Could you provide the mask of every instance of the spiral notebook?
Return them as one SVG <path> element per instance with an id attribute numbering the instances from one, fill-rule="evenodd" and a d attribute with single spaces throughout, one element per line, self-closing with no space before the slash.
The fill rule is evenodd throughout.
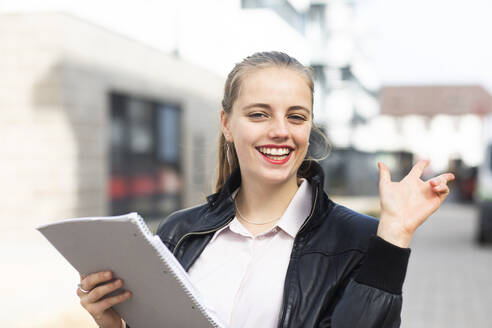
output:
<path id="1" fill-rule="evenodd" d="M 136 212 L 120 216 L 79 218 L 60 221 L 44 225 L 37 228 L 79 273 L 85 276 L 93 272 L 111 270 L 116 278 L 121 278 L 124 282 L 123 289 L 132 291 L 132 296 L 123 303 L 115 305 L 114 309 L 120 314 L 130 327 L 144 328 L 167 327 L 184 327 L 188 328 L 199 327 L 226 327 L 212 308 L 206 305 L 202 297 L 192 284 L 187 273 L 178 261 L 157 236 L 153 235 L 141 217 Z"/>

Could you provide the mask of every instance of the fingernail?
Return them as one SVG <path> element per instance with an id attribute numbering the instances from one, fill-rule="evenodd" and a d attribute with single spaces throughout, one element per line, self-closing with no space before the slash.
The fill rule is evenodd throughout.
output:
<path id="1" fill-rule="evenodd" d="M 106 272 L 105 274 L 105 278 L 110 278 L 111 276 L 111 272 Z"/>

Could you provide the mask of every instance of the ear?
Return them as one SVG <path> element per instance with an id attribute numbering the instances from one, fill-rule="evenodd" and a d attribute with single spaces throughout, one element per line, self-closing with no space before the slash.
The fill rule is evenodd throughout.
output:
<path id="1" fill-rule="evenodd" d="M 228 114 L 223 110 L 221 110 L 220 117 L 221 125 L 221 129 L 226 141 L 232 143 L 233 141 L 232 135 L 229 126 L 229 114 Z"/>

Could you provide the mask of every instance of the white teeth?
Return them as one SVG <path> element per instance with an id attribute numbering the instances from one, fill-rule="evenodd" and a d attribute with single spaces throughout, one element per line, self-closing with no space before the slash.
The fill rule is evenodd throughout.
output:
<path id="1" fill-rule="evenodd" d="M 289 154 L 290 150 L 291 149 L 285 148 L 270 148 L 262 147 L 259 149 L 262 153 L 276 156 L 280 156 Z"/>

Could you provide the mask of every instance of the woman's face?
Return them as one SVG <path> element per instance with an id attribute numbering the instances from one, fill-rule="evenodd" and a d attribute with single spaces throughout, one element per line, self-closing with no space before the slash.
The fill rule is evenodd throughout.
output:
<path id="1" fill-rule="evenodd" d="M 274 184 L 283 183 L 296 179 L 297 171 L 304 159 L 308 148 L 309 137 L 312 125 L 312 95 L 306 79 L 299 73 L 291 69 L 286 68 L 271 67 L 256 70 L 246 75 L 242 81 L 240 93 L 233 105 L 232 111 L 229 115 L 222 111 L 221 116 L 222 130 L 227 141 L 234 143 L 243 178 L 253 179 L 262 183 Z"/>

